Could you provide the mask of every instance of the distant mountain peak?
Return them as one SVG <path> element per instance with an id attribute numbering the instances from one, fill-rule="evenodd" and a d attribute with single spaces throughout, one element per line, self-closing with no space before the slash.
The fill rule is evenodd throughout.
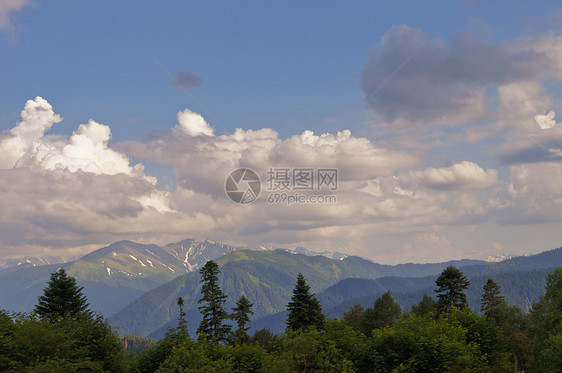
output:
<path id="1" fill-rule="evenodd" d="M 241 249 L 248 249 L 246 248 L 236 247 L 210 240 L 197 240 L 188 238 L 179 242 L 165 245 L 164 249 L 182 263 L 189 272 L 197 270 L 209 260 L 214 260 L 230 252 Z"/>
<path id="2" fill-rule="evenodd" d="M 498 255 L 493 256 L 489 256 L 483 261 L 490 262 L 502 262 L 502 261 L 511 259 L 515 257 L 515 255 L 505 254 L 500 254 Z"/>
<path id="3" fill-rule="evenodd" d="M 276 249 L 279 250 L 283 250 L 293 254 L 301 254 L 309 256 L 323 256 L 331 259 L 338 260 L 342 260 L 350 256 L 349 255 L 342 253 L 334 251 L 335 252 L 327 251 L 318 252 L 316 251 L 310 250 L 304 247 L 299 246 L 293 249 L 281 248 Z"/>

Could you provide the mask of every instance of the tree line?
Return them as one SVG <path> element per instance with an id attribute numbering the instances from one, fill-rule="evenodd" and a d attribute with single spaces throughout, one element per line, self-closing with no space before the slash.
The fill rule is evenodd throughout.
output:
<path id="1" fill-rule="evenodd" d="M 201 297 L 198 308 L 203 317 L 197 329 L 197 338 L 190 337 L 182 297 L 178 298 L 179 317 L 177 327 L 170 329 L 162 340 L 131 336 L 120 337 L 101 316 L 91 312 L 81 287 L 61 269 L 53 273 L 33 312 L 28 314 L 0 311 L 0 371 L 15 372 L 307 372 L 562 372 L 562 267 L 547 275 L 545 293 L 528 314 L 506 303 L 498 284 L 489 278 L 483 288 L 480 315 L 468 308 L 465 292 L 470 282 L 458 268 L 449 265 L 436 279 L 435 298 L 427 294 L 409 310 L 404 310 L 389 290 L 376 300 L 372 307 L 352 306 L 340 320 L 326 318 L 319 302 L 300 273 L 287 306 L 286 332 L 275 336 L 265 328 L 249 336 L 253 303 L 243 294 L 230 311 L 225 308 L 227 300 L 219 285 L 220 269 L 214 261 L 208 261 L 201 269 Z"/>

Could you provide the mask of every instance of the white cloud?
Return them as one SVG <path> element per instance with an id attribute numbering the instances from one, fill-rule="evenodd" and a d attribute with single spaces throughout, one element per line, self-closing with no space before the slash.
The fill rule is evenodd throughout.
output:
<path id="1" fill-rule="evenodd" d="M 212 136 L 214 135 L 214 131 L 201 115 L 187 109 L 177 114 L 178 126 L 176 126 L 176 130 L 180 131 L 190 136 L 196 136 L 203 135 Z"/>
<path id="2" fill-rule="evenodd" d="M 545 115 L 536 115 L 534 118 L 537 123 L 541 129 L 549 129 L 553 128 L 556 124 L 555 117 L 555 112 L 551 110 Z"/>
<path id="3" fill-rule="evenodd" d="M 144 174 L 142 163 L 132 167 L 127 156 L 109 147 L 111 133 L 110 128 L 93 120 L 79 126 L 69 139 L 45 134 L 51 127 L 62 120 L 45 99 L 38 97 L 28 101 L 21 113 L 22 119 L 13 129 L 0 133 L 0 195 L 3 202 L 0 211 L 2 228 L 0 247 L 9 252 L 33 242 L 29 249 L 35 250 L 38 246 L 67 248 L 86 247 L 107 237 L 126 238 L 132 232 L 141 237 L 154 237 L 175 231 L 192 221 L 185 216 L 181 223 L 174 223 L 170 220 L 179 214 L 169 207 L 169 193 L 159 189 L 155 178 Z"/>
<path id="4" fill-rule="evenodd" d="M 8 29 L 10 26 L 10 13 L 21 10 L 25 5 L 29 4 L 29 0 L 0 0 L 0 30 L 4 29 Z"/>
<path id="5" fill-rule="evenodd" d="M 486 188 L 497 183 L 497 171 L 492 169 L 486 170 L 482 169 L 478 164 L 468 161 L 456 162 L 447 167 L 435 168 L 428 168 L 421 171 L 414 171 L 413 176 L 417 182 L 424 186 L 431 188 L 445 190 L 472 189 Z"/>
<path id="6" fill-rule="evenodd" d="M 17 162 L 29 152 L 34 152 L 40 145 L 45 132 L 49 130 L 55 123 L 59 123 L 62 119 L 59 115 L 54 113 L 51 105 L 41 97 L 37 97 L 36 99 L 27 101 L 24 108 L 21 112 L 22 121 L 17 124 L 13 129 L 0 134 L 0 168 L 11 168 L 16 166 Z"/>
<path id="7" fill-rule="evenodd" d="M 67 169 L 72 172 L 80 170 L 91 173 L 113 175 L 121 173 L 132 175 L 140 175 L 144 169 L 141 163 L 131 168 L 128 157 L 108 147 L 111 135 L 110 127 L 91 120 L 86 124 L 82 124 L 72 135 L 68 141 L 59 137 L 45 136 L 46 132 L 55 124 L 62 120 L 60 115 L 54 113 L 52 106 L 40 96 L 33 100 L 29 100 L 21 112 L 22 120 L 12 130 L 3 132 L 0 144 L 0 168 L 33 167 L 39 170 Z"/>

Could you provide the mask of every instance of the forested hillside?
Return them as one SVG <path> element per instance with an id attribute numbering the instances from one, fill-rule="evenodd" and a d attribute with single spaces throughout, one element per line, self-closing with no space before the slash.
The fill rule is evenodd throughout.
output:
<path id="1" fill-rule="evenodd" d="M 259 252 L 243 250 L 230 253 L 217 260 L 222 272 L 220 279 L 221 285 L 229 299 L 233 300 L 244 294 L 256 304 L 254 317 L 255 325 L 278 331 L 283 329 L 283 315 L 275 315 L 283 312 L 288 301 L 293 280 L 298 273 L 305 275 L 314 292 L 318 293 L 322 305 L 330 316 L 341 316 L 345 310 L 357 303 L 367 306 L 388 289 L 392 290 L 399 302 L 407 309 L 426 294 L 433 294 L 433 282 L 440 271 L 452 263 L 426 264 L 414 264 L 395 266 L 382 265 L 356 257 L 349 257 L 342 260 L 333 260 L 320 256 L 312 257 L 280 251 L 269 251 Z M 178 278 L 147 293 L 137 299 L 109 319 L 112 325 L 120 326 L 126 332 L 147 336 L 161 337 L 177 317 L 176 299 L 180 296 L 185 300 L 185 311 L 194 324 L 200 322 L 197 307 L 199 288 L 197 273 L 191 273 Z M 496 278 L 501 284 L 505 284 L 509 304 L 525 305 L 527 297 L 532 301 L 537 300 L 544 286 L 544 274 L 555 265 L 562 265 L 562 249 L 558 249 L 531 256 L 515 258 L 506 262 L 492 263 L 455 262 L 469 265 L 462 267 L 477 284 L 468 290 L 469 304 L 478 312 L 478 298 L 481 290 L 476 287 L 484 280 L 482 274 Z M 437 268 L 431 277 L 411 278 L 411 273 L 429 273 Z M 540 268 L 544 265 L 549 265 L 535 272 L 529 269 Z"/>

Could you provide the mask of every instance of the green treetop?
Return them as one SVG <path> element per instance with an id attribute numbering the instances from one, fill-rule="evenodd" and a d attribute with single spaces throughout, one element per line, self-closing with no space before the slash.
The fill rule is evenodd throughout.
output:
<path id="1" fill-rule="evenodd" d="M 437 310 L 439 314 L 444 313 L 448 313 L 455 309 L 461 309 L 467 306 L 467 299 L 464 290 L 467 289 L 470 283 L 459 269 L 454 266 L 447 266 L 440 275 L 435 282 L 438 288 L 435 292 L 438 294 Z"/>
<path id="2" fill-rule="evenodd" d="M 201 292 L 204 296 L 197 302 L 203 305 L 198 308 L 203 316 L 202 320 L 197 331 L 198 334 L 209 341 L 222 342 L 227 342 L 230 333 L 231 326 L 223 322 L 230 317 L 224 308 L 227 296 L 223 294 L 218 282 L 218 275 L 220 272 L 218 264 L 211 260 L 206 262 L 204 266 L 200 269 L 202 287 Z"/>
<path id="3" fill-rule="evenodd" d="M 504 297 L 501 292 L 500 287 L 496 282 L 489 278 L 483 288 L 484 291 L 481 298 L 481 312 L 487 314 L 488 312 L 501 305 L 505 305 Z"/>
<path id="4" fill-rule="evenodd" d="M 320 329 L 324 326 L 325 317 L 322 311 L 321 306 L 315 295 L 310 293 L 310 288 L 307 284 L 303 275 L 299 274 L 297 277 L 297 283 L 293 291 L 293 294 L 291 300 L 287 306 L 288 313 L 288 317 L 286 322 L 289 329 L 294 330 L 303 329 L 312 326 Z"/>
<path id="5" fill-rule="evenodd" d="M 232 309 L 233 313 L 231 317 L 235 321 L 237 325 L 237 329 L 234 334 L 234 338 L 237 343 L 243 343 L 248 342 L 250 338 L 246 331 L 249 329 L 250 315 L 255 314 L 252 310 L 253 305 L 243 294 L 238 300 L 235 307 Z"/>
<path id="6" fill-rule="evenodd" d="M 68 317 L 75 318 L 79 316 L 86 316 L 90 317 L 91 313 L 88 309 L 89 305 L 86 298 L 82 292 L 84 287 L 78 287 L 74 278 L 66 274 L 65 270 L 61 268 L 50 275 L 50 279 L 47 286 L 44 290 L 43 295 L 38 298 L 38 303 L 35 308 L 35 311 L 38 315 L 51 321 L 57 320 L 64 317 Z"/>

